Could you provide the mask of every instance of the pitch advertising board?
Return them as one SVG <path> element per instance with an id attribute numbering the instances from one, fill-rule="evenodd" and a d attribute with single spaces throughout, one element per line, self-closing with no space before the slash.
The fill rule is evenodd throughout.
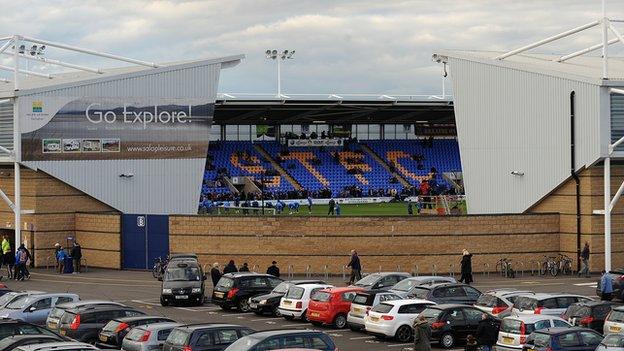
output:
<path id="1" fill-rule="evenodd" d="M 22 136 L 22 161 L 79 160 L 205 158 L 208 145 L 208 136 L 214 112 L 214 104 L 197 99 L 137 98 L 64 98 L 50 97 L 30 98 L 26 97 L 20 99 L 19 107 Z"/>

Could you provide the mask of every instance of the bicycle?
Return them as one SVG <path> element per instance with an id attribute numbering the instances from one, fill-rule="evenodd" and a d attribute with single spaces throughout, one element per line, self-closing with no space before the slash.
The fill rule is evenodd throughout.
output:
<path id="1" fill-rule="evenodd" d="M 568 256 L 564 254 L 559 254 L 558 257 L 558 268 L 561 274 L 566 275 L 572 275 L 572 259 Z"/>
<path id="2" fill-rule="evenodd" d="M 496 270 L 500 272 L 502 277 L 511 278 L 515 278 L 515 272 L 512 267 L 512 259 L 503 258 L 498 261 L 496 266 Z"/>
<path id="3" fill-rule="evenodd" d="M 550 273 L 553 277 L 557 276 L 559 272 L 558 265 L 556 261 L 556 257 L 549 257 L 544 255 L 545 260 L 540 268 L 540 275 L 545 275 L 546 273 Z"/>
<path id="4" fill-rule="evenodd" d="M 163 277 L 168 262 L 167 261 L 169 260 L 165 259 L 164 260 L 160 257 L 157 257 L 154 261 L 154 265 L 152 270 L 152 274 L 154 278 L 158 279 Z"/>

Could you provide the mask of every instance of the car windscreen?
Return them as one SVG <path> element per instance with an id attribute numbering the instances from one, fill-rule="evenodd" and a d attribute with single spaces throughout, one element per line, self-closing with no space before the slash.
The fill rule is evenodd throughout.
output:
<path id="1" fill-rule="evenodd" d="M 500 328 L 500 331 L 507 333 L 516 334 L 521 334 L 522 326 L 522 321 L 514 319 L 504 318 L 502 321 Z M 525 331 L 525 335 L 528 335 L 535 331 L 535 327 L 534 324 L 525 324 L 524 327 Z"/>
<path id="2" fill-rule="evenodd" d="M 624 335 L 620 334 L 608 334 L 604 339 L 601 344 L 602 344 L 608 347 L 616 347 L 620 348 L 624 347 Z"/>
<path id="3" fill-rule="evenodd" d="M 175 346 L 179 346 L 186 345 L 188 338 L 189 340 L 190 332 L 183 329 L 174 329 L 169 335 L 166 341 L 167 343 Z"/>
<path id="4" fill-rule="evenodd" d="M 538 304 L 538 300 L 534 298 L 530 297 L 519 297 L 514 303 L 514 307 L 521 310 L 532 310 L 536 309 Z"/>
<path id="5" fill-rule="evenodd" d="M 167 281 L 200 281 L 201 279 L 200 271 L 198 267 L 194 267 L 190 266 L 182 267 L 175 266 L 173 267 L 166 268 L 164 280 Z"/>
<path id="6" fill-rule="evenodd" d="M 371 274 L 361 279 L 354 284 L 356 286 L 360 286 L 365 287 L 374 285 L 379 279 L 381 277 L 377 274 Z"/>
<path id="7" fill-rule="evenodd" d="M 104 326 L 102 330 L 105 331 L 115 331 L 117 328 L 121 323 L 120 321 L 115 320 L 111 320 Z"/>
<path id="8" fill-rule="evenodd" d="M 532 333 L 533 339 L 533 345 L 543 348 L 544 347 L 549 347 L 550 345 L 550 335 L 548 334 L 538 333 L 534 333 L 533 335 Z"/>
<path id="9" fill-rule="evenodd" d="M 570 305 L 564 314 L 566 318 L 575 317 L 582 317 L 589 316 L 591 313 L 589 306 Z"/>
<path id="10" fill-rule="evenodd" d="M 488 294 L 482 294 L 478 299 L 476 303 L 477 306 L 486 307 L 497 307 L 499 299 L 495 296 Z"/>
<path id="11" fill-rule="evenodd" d="M 393 290 L 405 292 L 409 291 L 412 287 L 419 285 L 418 281 L 410 279 L 404 279 L 393 286 L 392 289 Z"/>
<path id="12" fill-rule="evenodd" d="M 33 301 L 34 299 L 29 296 L 26 295 L 16 299 L 8 304 L 5 308 L 18 310 L 19 309 L 23 309 L 30 305 Z"/>
<path id="13" fill-rule="evenodd" d="M 48 316 L 50 318 L 59 318 L 64 314 L 65 310 L 64 308 L 56 307 L 52 309 Z"/>
<path id="14" fill-rule="evenodd" d="M 421 299 L 426 299 L 428 295 L 430 290 L 429 289 L 416 287 L 410 292 L 410 297 L 413 297 Z"/>
<path id="15" fill-rule="evenodd" d="M 393 307 L 393 305 L 384 303 L 381 303 L 372 308 L 372 311 L 380 313 L 387 313 L 391 311 Z"/>
<path id="16" fill-rule="evenodd" d="M 617 310 L 613 310 L 609 316 L 608 319 L 608 321 L 617 322 L 624 322 L 624 311 Z"/>
<path id="17" fill-rule="evenodd" d="M 282 282 L 275 287 L 272 292 L 274 293 L 281 294 L 286 294 L 289 289 L 292 285 L 291 283 L 286 282 Z"/>
<path id="18" fill-rule="evenodd" d="M 0 307 L 2 307 L 9 303 L 10 302 L 20 294 L 16 292 L 11 292 L 4 295 L 0 296 Z M 25 297 L 27 295 L 21 295 Z"/>
<path id="19" fill-rule="evenodd" d="M 371 306 L 373 303 L 374 299 L 374 295 L 367 294 L 363 293 L 357 293 L 355 297 L 352 302 L 355 304 Z"/>
<path id="20" fill-rule="evenodd" d="M 245 351 L 250 350 L 256 345 L 260 343 L 264 339 L 254 336 L 253 334 L 241 338 L 231 344 L 227 348 L 228 351 Z"/>
<path id="21" fill-rule="evenodd" d="M 125 339 L 127 339 L 131 341 L 138 341 L 142 338 L 145 333 L 145 330 L 140 328 L 134 328 L 130 330 L 130 331 L 125 337 Z"/>
<path id="22" fill-rule="evenodd" d="M 312 300 L 322 302 L 326 302 L 330 300 L 331 298 L 331 294 L 327 292 L 319 291 L 312 295 Z"/>
<path id="23" fill-rule="evenodd" d="M 222 277 L 218 282 L 217 286 L 215 287 L 224 288 L 232 288 L 234 285 L 234 279 L 233 279 L 226 277 Z"/>
<path id="24" fill-rule="evenodd" d="M 285 298 L 290 299 L 301 299 L 303 296 L 305 289 L 297 286 L 292 286 L 288 291 L 286 295 L 285 294 Z"/>

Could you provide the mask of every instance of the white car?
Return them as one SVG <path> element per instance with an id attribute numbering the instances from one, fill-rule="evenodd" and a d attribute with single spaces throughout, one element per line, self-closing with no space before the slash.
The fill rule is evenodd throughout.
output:
<path id="1" fill-rule="evenodd" d="M 517 316 L 522 315 L 540 314 L 560 316 L 566 311 L 569 306 L 577 302 L 593 301 L 594 300 L 585 296 L 570 294 L 557 294 L 538 293 L 532 294 L 521 295 L 517 297 L 514 303 L 512 314 Z"/>
<path id="2" fill-rule="evenodd" d="M 354 298 L 351 304 L 350 310 L 347 316 L 347 323 L 350 329 L 353 331 L 364 329 L 364 318 L 372 308 L 382 302 L 402 299 L 399 295 L 391 292 L 379 290 L 370 290 L 368 291 L 358 292 Z"/>
<path id="3" fill-rule="evenodd" d="M 519 296 L 536 294 L 531 291 L 527 291 L 511 289 L 495 289 L 484 292 L 473 306 L 494 316 L 501 318 L 505 317 L 511 314 L 514 303 Z"/>
<path id="4" fill-rule="evenodd" d="M 509 316 L 502 319 L 500 330 L 498 334 L 497 346 L 497 350 L 506 349 L 522 349 L 528 336 L 534 331 L 553 327 L 572 327 L 569 323 L 561 318 L 553 316 L 543 315 L 524 315 L 522 316 Z"/>
<path id="5" fill-rule="evenodd" d="M 306 312 L 312 295 L 316 292 L 323 289 L 333 287 L 332 285 L 322 284 L 304 284 L 300 285 L 295 285 L 291 286 L 285 296 L 281 298 L 279 307 L 278 308 L 279 313 L 287 320 L 297 319 L 306 320 Z"/>
<path id="6" fill-rule="evenodd" d="M 365 328 L 366 332 L 377 336 L 394 338 L 401 343 L 409 342 L 413 336 L 413 323 L 418 314 L 428 307 L 436 303 L 427 300 L 417 299 L 407 299 L 405 300 L 396 300 L 383 302 L 373 307 L 365 318 Z"/>
<path id="7" fill-rule="evenodd" d="M 603 329 L 604 335 L 612 333 L 622 333 L 624 330 L 624 306 L 619 306 L 617 307 L 613 307 L 611 312 L 608 315 L 605 320 Z"/>

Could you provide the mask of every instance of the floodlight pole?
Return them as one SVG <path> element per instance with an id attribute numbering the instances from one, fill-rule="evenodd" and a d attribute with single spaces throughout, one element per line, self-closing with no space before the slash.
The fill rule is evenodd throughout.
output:
<path id="1" fill-rule="evenodd" d="M 602 41 L 602 47 L 603 79 L 608 79 L 608 35 L 609 21 L 606 14 L 606 0 L 602 0 Z"/>
<path id="2" fill-rule="evenodd" d="M 275 59 L 277 62 L 277 95 L 276 95 L 279 99 L 281 96 L 281 59 L 279 56 Z"/>
<path id="3" fill-rule="evenodd" d="M 14 101 L 13 105 L 14 115 L 13 135 L 14 181 L 14 211 L 15 251 L 21 243 L 21 176 L 20 172 L 21 150 L 21 140 L 19 110 L 17 95 L 20 88 L 19 75 L 19 48 L 21 40 L 20 36 L 16 35 L 13 40 L 14 44 L 14 87 Z"/>

